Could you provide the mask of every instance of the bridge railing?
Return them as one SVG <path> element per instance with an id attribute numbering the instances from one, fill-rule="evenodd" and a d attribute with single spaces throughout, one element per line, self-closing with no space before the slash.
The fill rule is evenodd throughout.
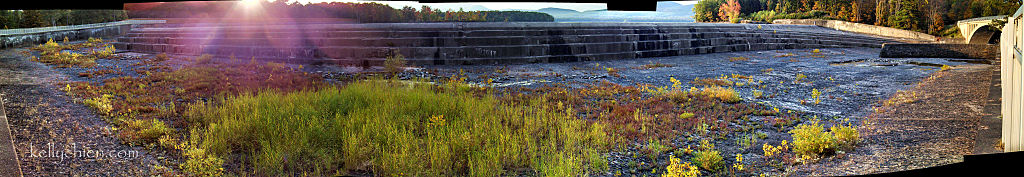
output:
<path id="1" fill-rule="evenodd" d="M 27 28 L 5 29 L 0 30 L 0 36 L 19 35 L 50 32 L 57 31 L 77 30 L 84 29 L 98 28 L 112 26 L 127 25 L 150 24 L 157 24 L 164 23 L 166 20 L 122 20 L 124 21 L 119 21 L 100 23 L 89 24 L 75 25 L 59 26 L 45 27 Z"/>
<path id="2" fill-rule="evenodd" d="M 1024 44 L 1022 40 L 1024 36 L 1024 7 L 1018 9 L 1016 13 L 1008 18 L 1008 23 L 1004 26 L 1000 43 L 1001 47 L 1001 66 L 1002 112 L 1002 138 L 1004 151 L 1009 152 L 1020 151 L 1024 150 L 1024 119 L 1022 115 L 1022 110 L 1024 110 L 1024 96 L 1022 84 L 1022 80 L 1024 80 L 1024 69 L 1022 57 L 1022 48 Z"/>

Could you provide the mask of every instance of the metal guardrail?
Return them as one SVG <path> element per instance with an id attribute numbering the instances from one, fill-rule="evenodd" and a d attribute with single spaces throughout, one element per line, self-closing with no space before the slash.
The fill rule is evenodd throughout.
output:
<path id="1" fill-rule="evenodd" d="M 0 30 L 0 36 L 19 35 L 60 31 L 75 30 L 96 28 L 125 25 L 152 24 L 156 24 L 165 23 L 167 20 L 124 20 L 122 21 L 100 23 L 77 25 L 47 27 L 29 28 L 7 29 Z"/>

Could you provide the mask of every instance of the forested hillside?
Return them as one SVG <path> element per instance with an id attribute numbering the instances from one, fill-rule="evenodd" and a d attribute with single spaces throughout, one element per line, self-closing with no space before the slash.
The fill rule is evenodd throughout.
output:
<path id="1" fill-rule="evenodd" d="M 125 12 L 121 10 L 0 10 L 0 25 L 2 25 L 3 29 L 22 28 L 45 27 L 53 26 L 74 25 L 96 23 L 116 21 L 127 19 Z"/>
<path id="2" fill-rule="evenodd" d="M 262 1 L 258 7 L 260 12 L 267 17 L 278 18 L 347 18 L 366 23 L 397 22 L 501 22 L 505 21 L 514 22 L 534 21 L 547 22 L 554 21 L 553 17 L 547 14 L 535 12 L 507 11 L 443 11 L 423 5 L 419 10 L 409 6 L 398 9 L 379 3 L 363 3 L 341 2 L 303 4 L 299 3 L 285 3 L 281 1 L 269 2 Z M 126 4 L 125 8 L 128 12 L 128 16 L 132 18 L 199 18 L 222 17 L 240 17 L 237 2 L 176 2 L 153 4 L 146 3 L 136 4 Z"/>
<path id="3" fill-rule="evenodd" d="M 759 21 L 770 21 L 776 19 L 804 19 L 809 18 L 841 20 L 910 30 L 943 36 L 952 36 L 957 34 L 955 25 L 956 21 L 970 18 L 987 16 L 1012 14 L 1020 5 L 1020 1 L 1016 0 L 701 0 L 694 6 L 695 20 L 701 22 L 737 21 L 744 19 Z"/>

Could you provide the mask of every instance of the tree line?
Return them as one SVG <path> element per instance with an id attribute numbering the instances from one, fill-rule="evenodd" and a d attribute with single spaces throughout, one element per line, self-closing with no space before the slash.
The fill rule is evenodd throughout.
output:
<path id="1" fill-rule="evenodd" d="M 54 26 L 75 25 L 97 23 L 117 21 L 123 20 L 127 18 L 127 14 L 122 10 L 0 10 L 0 23 L 3 27 L 3 29 L 24 28 L 45 27 Z"/>
<path id="2" fill-rule="evenodd" d="M 921 32 L 942 36 L 954 36 L 959 34 L 955 25 L 956 21 L 971 18 L 988 16 L 1013 14 L 1021 5 L 1019 0 L 701 0 L 694 6 L 695 20 L 699 22 L 715 22 L 728 21 L 737 22 L 742 19 L 769 22 L 776 19 L 827 19 L 848 21 L 896 28 Z"/>
<path id="3" fill-rule="evenodd" d="M 455 11 L 442 11 L 425 5 L 418 9 L 407 6 L 400 9 L 393 8 L 387 5 L 378 3 L 344 2 L 327 2 L 303 4 L 295 2 L 289 4 L 282 1 L 269 2 L 260 0 L 259 11 L 269 17 L 278 18 L 342 18 L 353 19 L 365 23 L 421 22 L 549 22 L 554 21 L 553 17 L 545 13 L 514 11 L 465 11 L 461 10 Z M 134 18 L 199 18 L 222 17 L 241 17 L 238 2 L 167 2 L 152 6 L 140 5 L 127 5 L 128 16 Z"/>

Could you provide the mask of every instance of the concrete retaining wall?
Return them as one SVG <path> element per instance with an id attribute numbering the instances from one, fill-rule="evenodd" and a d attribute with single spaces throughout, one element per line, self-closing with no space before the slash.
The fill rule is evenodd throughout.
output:
<path id="1" fill-rule="evenodd" d="M 879 56 L 885 58 L 962 58 L 985 59 L 995 60 L 999 58 L 1000 54 L 999 45 L 979 44 L 884 44 L 880 53 Z"/>
<path id="2" fill-rule="evenodd" d="M 924 33 L 887 27 L 850 22 L 833 20 L 809 19 L 778 19 L 771 22 L 775 24 L 788 24 L 809 25 L 813 25 L 844 31 L 867 34 L 890 37 L 916 40 L 924 42 L 940 42 L 937 37 Z"/>

